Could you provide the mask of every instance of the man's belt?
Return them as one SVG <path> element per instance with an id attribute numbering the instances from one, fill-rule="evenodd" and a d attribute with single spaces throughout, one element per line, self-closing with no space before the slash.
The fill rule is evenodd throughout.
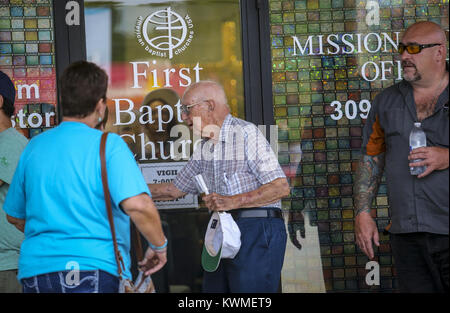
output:
<path id="1" fill-rule="evenodd" d="M 283 218 L 282 213 L 282 211 L 278 208 L 248 208 L 244 209 L 237 209 L 228 211 L 232 216 L 235 220 L 242 218 Z"/>

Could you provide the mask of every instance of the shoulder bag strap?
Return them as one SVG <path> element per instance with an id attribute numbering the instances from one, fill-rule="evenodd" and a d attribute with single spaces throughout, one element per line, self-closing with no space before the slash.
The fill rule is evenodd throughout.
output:
<path id="1" fill-rule="evenodd" d="M 114 221 L 112 211 L 110 192 L 109 190 L 108 183 L 105 152 L 106 148 L 106 142 L 108 134 L 107 132 L 102 134 L 100 146 L 101 173 L 104 195 L 108 218 L 112 235 L 113 242 L 114 246 L 115 257 L 118 269 L 119 278 L 122 279 L 122 267 L 124 267 L 123 259 L 119 250 L 118 247 L 115 230 Z"/>
<path id="2" fill-rule="evenodd" d="M 140 262 L 144 258 L 142 246 L 141 235 L 135 224 L 131 221 L 130 222 L 131 225 L 130 225 L 134 232 L 135 233 L 134 236 L 131 236 L 132 240 L 132 245 L 135 251 L 136 255 L 137 262 Z"/>

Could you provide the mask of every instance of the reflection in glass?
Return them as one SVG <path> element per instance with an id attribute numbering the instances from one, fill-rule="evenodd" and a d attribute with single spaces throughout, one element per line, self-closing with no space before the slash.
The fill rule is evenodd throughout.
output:
<path id="1" fill-rule="evenodd" d="M 119 133 L 128 144 L 139 164 L 158 162 L 162 169 L 168 168 L 168 162 L 173 162 L 173 142 L 179 138 L 170 136 L 170 130 L 182 123 L 179 100 L 188 86 L 200 80 L 213 80 L 223 84 L 233 116 L 245 119 L 241 43 L 240 0 L 210 1 L 146 1 L 128 0 L 124 1 L 85 1 L 86 40 L 88 60 L 96 63 L 106 70 L 110 78 L 108 96 L 109 119 L 105 130 Z M 185 292 L 201 292 L 202 272 L 200 264 L 202 242 L 209 216 L 206 210 L 176 209 L 171 208 L 160 211 L 165 233 L 169 241 L 168 263 L 164 269 L 153 277 L 158 291 Z M 160 176 L 156 181 L 162 181 Z"/>
<path id="2" fill-rule="evenodd" d="M 153 140 L 145 132 L 142 141 L 138 136 L 141 132 L 142 124 L 153 123 L 156 119 L 140 119 L 143 113 L 140 109 L 147 94 L 161 88 L 171 89 L 180 97 L 188 86 L 199 80 L 216 80 L 224 86 L 233 115 L 244 118 L 242 60 L 240 38 L 239 1 L 231 0 L 218 2 L 200 1 L 172 1 L 147 3 L 149 1 L 110 1 L 106 3 L 99 1 L 85 1 L 86 38 L 88 59 L 102 66 L 110 76 L 109 99 L 108 105 L 112 113 L 106 129 L 122 134 L 135 134 L 134 138 L 127 136 L 123 137 L 136 152 L 136 159 L 141 163 L 155 160 L 147 155 L 140 147 Z M 178 123 L 182 122 L 177 106 L 171 117 Z M 170 110 L 166 108 L 160 112 Z"/>
<path id="3" fill-rule="evenodd" d="M 0 1 L 0 70 L 9 76 L 15 85 L 16 89 L 15 114 L 12 119 L 14 128 L 23 133 L 26 137 L 31 138 L 56 125 L 56 69 L 54 53 L 54 31 L 52 22 L 53 16 L 53 1 L 23 1 Z"/>

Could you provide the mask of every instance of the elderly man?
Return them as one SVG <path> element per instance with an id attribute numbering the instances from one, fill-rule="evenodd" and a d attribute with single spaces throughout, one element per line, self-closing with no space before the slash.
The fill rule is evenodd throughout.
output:
<path id="1" fill-rule="evenodd" d="M 354 187 L 356 216 L 355 225 L 357 244 L 370 259 L 374 257 L 372 241 L 378 246 L 379 242 L 377 227 L 370 214 L 370 207 L 373 199 L 376 195 L 381 176 L 385 167 L 391 213 L 392 225 L 390 229 L 392 250 L 397 270 L 401 292 L 448 292 L 449 276 L 448 270 L 449 264 L 449 168 L 448 63 L 446 66 L 446 37 L 444 31 L 437 24 L 430 22 L 419 22 L 410 26 L 404 34 L 398 48 L 401 58 L 404 80 L 385 90 L 376 97 L 364 128 L 362 153 Z M 409 134 L 415 122 L 420 122 L 427 138 L 427 146 L 410 151 L 409 142 Z M 426 166 L 426 171 L 417 176 L 410 175 L 410 167 Z M 413 163 L 417 159 L 423 160 Z"/>
<path id="2" fill-rule="evenodd" d="M 189 87 L 182 98 L 182 118 L 194 133 L 203 137 L 201 144 L 194 152 L 188 163 L 177 176 L 173 183 L 149 185 L 154 200 L 169 200 L 181 197 L 188 193 L 198 194 L 193 177 L 201 173 L 211 194 L 202 197 L 210 211 L 226 211 L 232 214 L 241 232 L 241 247 L 235 259 L 223 259 L 215 272 L 204 272 L 203 292 L 274 292 L 278 290 L 286 243 L 286 232 L 281 212 L 281 198 L 287 196 L 290 191 L 286 177 L 267 141 L 253 124 L 234 117 L 230 113 L 224 89 L 218 84 L 210 81 L 201 81 Z"/>

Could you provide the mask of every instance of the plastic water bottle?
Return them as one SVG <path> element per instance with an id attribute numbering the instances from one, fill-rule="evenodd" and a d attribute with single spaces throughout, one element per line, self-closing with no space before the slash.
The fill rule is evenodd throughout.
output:
<path id="1" fill-rule="evenodd" d="M 422 147 L 426 147 L 426 135 L 424 131 L 423 131 L 421 127 L 421 123 L 417 122 L 418 123 L 414 123 L 414 127 L 411 131 L 409 139 L 410 149 L 410 151 Z M 410 171 L 411 175 L 419 175 L 425 171 L 426 170 L 426 166 L 420 166 L 416 167 L 410 167 Z M 411 163 L 414 163 L 419 162 L 424 160 L 422 159 L 416 159 L 414 160 L 410 160 Z"/>

